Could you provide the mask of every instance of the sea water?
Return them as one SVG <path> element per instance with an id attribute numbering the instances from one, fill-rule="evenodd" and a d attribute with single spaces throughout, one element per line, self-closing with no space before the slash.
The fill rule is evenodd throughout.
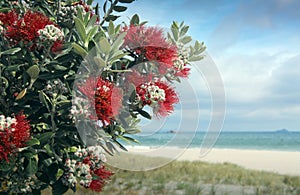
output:
<path id="1" fill-rule="evenodd" d="M 219 134 L 214 134 L 203 132 L 174 132 L 172 133 L 168 132 L 142 133 L 138 135 L 130 136 L 136 139 L 141 143 L 139 144 L 130 144 L 136 146 L 159 147 L 168 147 L 193 148 L 206 147 L 236 149 L 244 149 L 267 150 L 292 151 L 300 151 L 300 132 L 254 132 L 256 131 L 250 132 L 222 132 Z"/>

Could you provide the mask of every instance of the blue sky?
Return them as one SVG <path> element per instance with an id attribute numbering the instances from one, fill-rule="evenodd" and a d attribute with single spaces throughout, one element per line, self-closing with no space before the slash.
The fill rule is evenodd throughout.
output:
<path id="1" fill-rule="evenodd" d="M 226 96 L 226 117 L 222 131 L 236 130 L 274 130 L 284 128 L 291 130 L 300 130 L 300 29 L 300 0 L 253 0 L 249 1 L 245 0 L 161 0 L 138 0 L 130 5 L 122 20 L 127 21 L 126 17 L 138 13 L 141 19 L 149 21 L 149 25 L 156 25 L 164 27 L 169 27 L 173 20 L 183 21 L 191 27 L 189 33 L 195 40 L 204 41 L 207 48 L 207 53 L 216 65 L 223 79 Z M 199 94 L 200 116 L 200 129 L 205 128 L 210 116 L 210 98 L 205 89 L 197 89 Z M 199 84 L 199 87 L 205 88 L 205 85 Z M 194 120 L 191 115 L 190 120 Z M 203 80 L 199 79 L 200 84 Z"/>

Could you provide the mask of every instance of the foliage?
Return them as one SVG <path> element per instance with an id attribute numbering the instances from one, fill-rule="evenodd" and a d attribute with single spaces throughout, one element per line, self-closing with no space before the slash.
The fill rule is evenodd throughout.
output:
<path id="1" fill-rule="evenodd" d="M 92 144 L 102 148 L 96 155 L 113 154 L 117 148 L 126 149 L 119 141 L 138 142 L 126 134 L 138 133 L 139 115 L 150 119 L 153 117 L 143 109 L 150 105 L 156 117 L 166 116 L 174 110 L 173 105 L 179 101 L 172 83 L 188 76 L 189 72 L 189 62 L 202 59 L 201 53 L 205 50 L 203 43 L 196 42 L 193 46 L 185 46 L 191 42 L 191 38 L 186 35 L 188 26 L 174 22 L 171 28 L 172 32 L 166 39 L 161 29 L 145 26 L 146 22 L 140 22 L 138 15 L 132 17 L 128 26 L 117 25 L 113 23 L 133 0 L 106 0 L 102 7 L 90 0 L 80 2 L 73 0 L 37 0 L 33 1 L 25 0 L 14 1 L 4 0 L 0 12 L 0 115 L 7 118 L 22 114 L 30 124 L 30 138 L 19 145 L 15 145 L 8 157 L 0 158 L 0 192 L 14 194 L 40 194 L 43 189 L 51 187 L 53 194 L 64 194 L 69 188 L 76 192 L 76 180 L 85 187 L 99 192 L 111 174 L 104 169 L 105 158 L 95 158 L 94 154 L 78 154 L 78 150 L 88 152 Z M 134 45 L 144 32 L 149 32 L 149 42 L 139 46 Z M 13 128 L 5 127 L 0 130 L 3 135 L 9 130 L 14 132 Z M 83 175 L 83 169 L 88 172 Z M 81 179 L 89 176 L 88 180 Z M 13 144 L 6 141 L 6 145 Z"/>
<path id="2" fill-rule="evenodd" d="M 286 194 L 295 195 L 300 193 L 300 176 L 295 176 L 281 175 L 274 173 L 246 169 L 230 163 L 211 163 L 196 161 L 173 161 L 165 166 L 145 172 L 146 171 L 130 171 L 114 169 L 115 174 L 112 178 L 112 180 L 105 188 L 103 192 L 105 194 L 191 194 L 266 194 L 270 195 L 277 194 Z M 162 162 L 170 160 L 157 157 L 138 156 L 134 157 L 135 161 L 129 160 L 134 158 L 122 153 L 124 167 L 131 166 L 135 167 L 143 163 L 145 167 L 150 166 L 156 162 Z"/>

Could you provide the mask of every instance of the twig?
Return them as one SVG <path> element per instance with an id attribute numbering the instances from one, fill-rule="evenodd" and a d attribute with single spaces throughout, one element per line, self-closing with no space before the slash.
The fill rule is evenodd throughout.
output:
<path id="1" fill-rule="evenodd" d="M 105 14 L 101 22 L 100 21 L 100 26 L 102 26 L 106 20 L 106 19 L 113 11 L 113 7 L 117 5 L 118 1 L 119 0 L 115 0 L 111 5 L 109 9 Z"/>

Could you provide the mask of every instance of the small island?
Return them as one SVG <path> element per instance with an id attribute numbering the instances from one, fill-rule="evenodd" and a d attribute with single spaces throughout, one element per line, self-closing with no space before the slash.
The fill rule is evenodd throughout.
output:
<path id="1" fill-rule="evenodd" d="M 174 130 L 170 130 L 166 132 L 169 133 L 173 133 L 173 134 L 178 132 Z"/>
<path id="2" fill-rule="evenodd" d="M 279 129 L 281 130 L 276 130 L 277 133 L 288 133 L 290 132 L 286 129 Z"/>

